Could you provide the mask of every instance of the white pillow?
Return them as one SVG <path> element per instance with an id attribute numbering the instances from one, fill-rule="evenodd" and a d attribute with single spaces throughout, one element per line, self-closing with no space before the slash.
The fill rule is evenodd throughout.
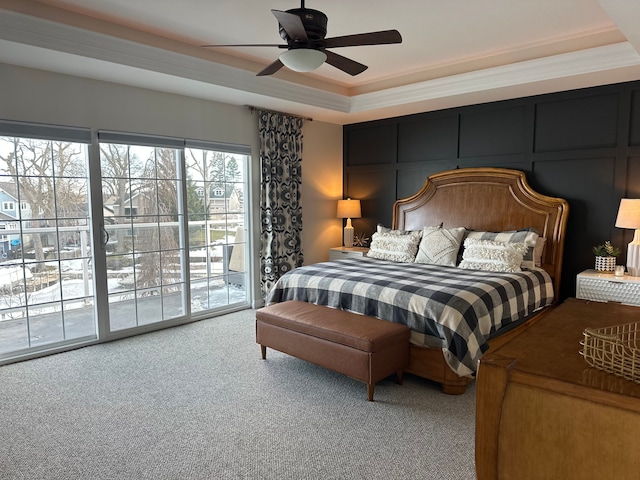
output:
<path id="1" fill-rule="evenodd" d="M 526 268 L 539 267 L 541 262 L 543 244 L 536 250 L 537 242 L 539 236 L 532 228 L 499 232 L 475 231 L 469 231 L 464 239 L 468 238 L 509 243 L 524 243 L 528 248 L 524 255 L 521 267 Z M 539 257 L 535 257 L 539 252 Z"/>
<path id="2" fill-rule="evenodd" d="M 523 243 L 510 243 L 487 240 L 480 240 L 471 238 L 467 238 L 464 242 L 464 248 L 463 259 L 458 267 L 465 269 L 500 272 L 521 272 L 520 266 L 529 247 Z"/>
<path id="3" fill-rule="evenodd" d="M 455 266 L 457 261 L 457 256 L 465 229 L 464 227 L 446 229 L 439 227 L 423 227 L 422 236 L 415 259 L 415 263 Z"/>
<path id="4" fill-rule="evenodd" d="M 378 231 L 372 235 L 370 248 L 366 256 L 378 259 L 399 262 L 414 262 L 421 233 L 420 231 L 408 231 L 390 230 L 378 225 Z"/>

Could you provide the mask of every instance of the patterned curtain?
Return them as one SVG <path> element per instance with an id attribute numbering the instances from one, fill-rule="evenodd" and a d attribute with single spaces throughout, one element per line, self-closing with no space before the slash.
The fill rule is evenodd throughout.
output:
<path id="1" fill-rule="evenodd" d="M 264 299 L 278 278 L 295 267 L 301 266 L 303 262 L 302 242 L 301 169 L 303 119 L 266 111 L 259 111 L 259 125 L 261 172 L 261 286 Z"/>

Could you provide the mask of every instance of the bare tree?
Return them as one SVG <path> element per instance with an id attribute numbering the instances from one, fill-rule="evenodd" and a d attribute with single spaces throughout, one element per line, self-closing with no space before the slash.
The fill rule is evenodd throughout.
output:
<path id="1" fill-rule="evenodd" d="M 141 216 L 142 220 L 155 218 L 159 228 L 145 228 L 139 238 L 137 242 L 148 245 L 159 246 L 159 252 L 154 248 L 140 255 L 140 259 L 136 269 L 136 287 L 141 288 L 150 288 L 179 283 L 181 279 L 180 262 L 178 216 L 178 208 L 177 151 L 172 149 L 157 148 L 152 154 L 152 158 L 147 159 L 144 170 L 145 179 L 142 184 L 141 192 L 146 200 L 145 213 L 150 213 L 148 217 Z"/>
<path id="2" fill-rule="evenodd" d="M 137 157 L 130 158 L 128 146 L 108 143 L 100 145 L 101 157 L 102 182 L 103 196 L 103 203 L 107 203 L 113 210 L 114 219 L 113 220 L 116 224 L 125 222 L 127 214 L 127 201 L 131 195 L 128 178 L 129 174 L 130 162 L 137 162 Z M 116 254 L 121 254 L 127 252 L 131 246 L 126 244 L 125 237 L 125 231 L 122 227 L 115 230 L 116 235 L 115 250 Z"/>
<path id="3" fill-rule="evenodd" d="M 34 227 L 50 227 L 56 225 L 60 217 L 72 218 L 71 222 L 85 221 L 88 215 L 86 180 L 86 161 L 79 145 L 73 143 L 20 138 L 4 137 L 4 140 L 11 143 L 11 148 L 6 155 L 0 155 L 1 168 L 15 184 L 19 204 L 25 203 L 29 205 L 32 218 L 25 224 Z M 47 233 L 36 233 L 32 237 L 35 259 L 40 262 L 45 260 L 43 245 L 47 245 Z M 28 219 L 20 218 L 26 223 Z M 21 204 L 17 208 L 21 212 Z"/>

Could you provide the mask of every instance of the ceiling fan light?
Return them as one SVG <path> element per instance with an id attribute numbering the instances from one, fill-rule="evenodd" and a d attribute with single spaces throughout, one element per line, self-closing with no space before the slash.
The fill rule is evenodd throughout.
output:
<path id="1" fill-rule="evenodd" d="M 319 50 L 304 48 L 298 48 L 285 51 L 279 57 L 280 61 L 288 68 L 294 71 L 301 72 L 309 72 L 314 70 L 321 66 L 325 61 L 327 57 L 325 53 Z"/>

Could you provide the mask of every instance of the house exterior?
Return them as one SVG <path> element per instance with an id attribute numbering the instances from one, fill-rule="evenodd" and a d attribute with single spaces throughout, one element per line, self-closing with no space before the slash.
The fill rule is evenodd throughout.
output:
<path id="1" fill-rule="evenodd" d="M 0 212 L 0 258 L 4 259 L 11 258 L 11 251 L 14 250 L 20 246 L 20 240 L 19 236 L 18 225 L 14 218 L 4 213 Z M 18 235 L 14 234 L 18 232 Z"/>
<path id="2" fill-rule="evenodd" d="M 234 185 L 230 184 L 218 185 L 212 184 L 209 188 L 209 202 L 208 211 L 209 215 L 214 215 L 223 212 L 236 212 L 242 210 L 242 198 L 241 191 Z M 200 198 L 204 198 L 204 188 L 200 187 L 196 189 L 196 193 Z"/>
<path id="3" fill-rule="evenodd" d="M 21 249 L 21 235 L 18 218 L 31 218 L 31 210 L 29 206 L 26 202 L 19 202 L 16 184 L 9 182 L 0 182 L 0 261 L 12 258 L 14 251 Z"/>

